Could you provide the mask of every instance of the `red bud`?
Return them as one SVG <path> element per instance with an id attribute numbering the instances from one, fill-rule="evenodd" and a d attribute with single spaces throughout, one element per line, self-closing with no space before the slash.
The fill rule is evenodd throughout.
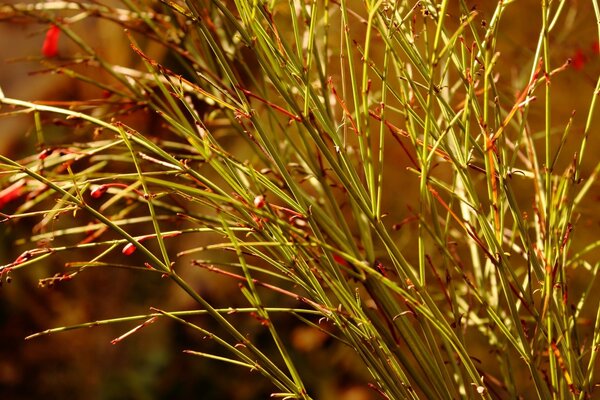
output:
<path id="1" fill-rule="evenodd" d="M 5 189 L 0 191 L 0 210 L 8 203 L 15 200 L 21 196 L 26 192 L 25 181 L 23 178 Z"/>
<path id="2" fill-rule="evenodd" d="M 333 254 L 333 258 L 335 262 L 345 267 L 349 267 L 350 265 L 347 260 L 344 259 L 344 258 L 337 254 Z"/>
<path id="3" fill-rule="evenodd" d="M 256 196 L 254 200 L 254 206 L 257 208 L 261 208 L 265 206 L 265 200 L 264 196 L 260 195 L 258 196 Z"/>
<path id="4" fill-rule="evenodd" d="M 54 150 L 50 148 L 47 148 L 38 154 L 38 159 L 42 160 L 46 159 L 49 155 L 53 153 Z"/>
<path id="5" fill-rule="evenodd" d="M 44 42 L 42 46 L 42 53 L 45 57 L 50 58 L 54 57 L 58 55 L 58 41 L 60 33 L 60 29 L 55 25 L 51 25 L 46 34 Z"/>
<path id="6" fill-rule="evenodd" d="M 108 187 L 105 185 L 100 185 L 95 188 L 90 192 L 90 196 L 93 198 L 99 198 L 107 191 Z"/>
<path id="7" fill-rule="evenodd" d="M 136 251 L 136 247 L 132 243 L 128 243 L 127 245 L 123 247 L 122 252 L 124 255 L 128 256 L 132 254 Z"/>

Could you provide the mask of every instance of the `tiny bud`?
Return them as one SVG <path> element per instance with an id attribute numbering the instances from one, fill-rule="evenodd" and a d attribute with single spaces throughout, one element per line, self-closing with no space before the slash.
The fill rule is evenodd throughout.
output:
<path id="1" fill-rule="evenodd" d="M 22 196 L 26 191 L 26 184 L 25 179 L 20 179 L 20 180 L 11 185 L 3 190 L 0 191 L 0 209 L 2 209 L 6 204 L 15 200 Z"/>
<path id="2" fill-rule="evenodd" d="M 264 196 L 260 195 L 258 196 L 256 196 L 254 200 L 254 206 L 257 208 L 263 208 L 265 205 L 265 200 Z"/>
<path id="3" fill-rule="evenodd" d="M 105 185 L 101 185 L 96 187 L 90 192 L 91 197 L 96 199 L 99 198 L 107 191 L 108 187 Z"/>
<path id="4" fill-rule="evenodd" d="M 60 33 L 60 29 L 55 25 L 51 25 L 48 30 L 46 34 L 45 39 L 42 46 L 42 53 L 44 57 L 50 58 L 54 57 L 58 55 L 58 41 Z"/>
<path id="5" fill-rule="evenodd" d="M 344 258 L 337 254 L 333 254 L 333 259 L 336 263 L 341 265 L 345 267 L 349 267 L 350 265 Z"/>
<path id="6" fill-rule="evenodd" d="M 32 255 L 30 251 L 25 251 L 19 256 L 17 258 L 13 263 L 13 265 L 18 265 L 28 260 L 32 257 Z"/>
<path id="7" fill-rule="evenodd" d="M 38 158 L 38 159 L 43 160 L 47 158 L 51 153 L 52 155 L 53 150 L 54 149 L 48 148 L 39 153 Z"/>
<path id="8" fill-rule="evenodd" d="M 136 248 L 134 244 L 130 243 L 127 244 L 127 245 L 123 247 L 122 252 L 124 255 L 128 256 L 132 254 L 136 251 Z"/>

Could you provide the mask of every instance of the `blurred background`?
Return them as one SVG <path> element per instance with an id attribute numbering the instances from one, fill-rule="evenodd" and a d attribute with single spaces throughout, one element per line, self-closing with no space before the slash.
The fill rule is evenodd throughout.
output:
<path id="1" fill-rule="evenodd" d="M 64 270 L 64 262 L 80 260 L 81 256 L 72 253 L 72 259 L 51 257 L 33 267 L 11 273 L 11 282 L 0 287 L 0 399 L 181 399 L 185 398 L 250 400 L 267 399 L 272 391 L 271 384 L 259 375 L 225 363 L 213 362 L 182 353 L 187 349 L 211 352 L 211 343 L 173 321 L 160 320 L 115 345 L 110 342 L 138 324 L 128 323 L 71 331 L 24 341 L 25 336 L 50 328 L 115 317 L 148 313 L 151 306 L 168 310 L 190 309 L 195 306 L 188 296 L 159 276 L 141 279 L 133 272 L 124 270 L 91 269 L 79 274 L 75 280 L 38 288 L 38 281 Z M 551 39 L 553 43 L 552 64 L 558 67 L 571 58 L 571 66 L 551 80 L 553 91 L 561 94 L 552 106 L 552 117 L 556 124 L 564 126 L 575 110 L 573 130 L 563 152 L 570 155 L 578 149 L 590 100 L 600 68 L 596 24 L 591 1 L 570 1 L 563 21 L 565 29 L 555 31 Z M 41 48 L 48 25 L 17 21 L 0 23 L 0 86 L 7 97 L 29 100 L 61 101 L 97 98 L 101 96 L 97 89 L 64 76 L 46 73 Z M 315 399 L 365 400 L 382 398 L 368 386 L 369 375 L 355 355 L 341 344 L 287 316 L 281 316 L 275 323 L 282 331 Z M 529 74 L 541 22 L 539 1 L 527 0 L 510 4 L 501 24 L 497 47 L 501 54 L 497 67 L 502 81 L 520 80 Z M 131 66 L 139 65 L 138 57 L 131 51 L 120 26 L 91 18 L 74 27 L 95 49 L 114 63 Z M 15 158 L 34 153 L 36 144 L 30 116 L 0 118 L 0 153 Z M 235 282 L 192 269 L 185 276 L 200 293 L 216 305 L 245 305 Z M 24 220 L 18 224 L 0 224 L 0 265 L 12 262 L 25 249 L 13 243 L 15 238 L 29 235 L 35 221 Z M 402 198 L 391 192 L 383 207 L 399 220 L 408 215 L 407 206 L 413 206 L 419 180 L 398 175 L 403 191 Z M 575 232 L 583 245 L 598 239 L 599 220 L 594 212 L 600 193 L 596 185 Z M 595 128 L 590 138 L 583 176 L 589 175 L 598 161 L 600 143 Z M 258 322 L 241 316 L 236 323 L 260 344 L 263 333 Z M 482 26 L 491 18 L 495 1 L 468 1 L 480 11 L 478 19 Z M 390 168 L 404 171 L 407 162 L 401 151 L 388 145 Z M 49 127 L 48 138 L 56 143 L 65 142 L 65 135 L 73 135 L 73 129 L 57 125 Z M 138 115 L 128 122 L 142 131 L 153 127 L 154 120 Z M 65 54 L 78 50 L 64 36 L 59 43 L 59 51 Z M 532 107 L 532 126 L 541 126 L 543 107 Z M 196 321 L 209 330 L 219 331 L 208 318 L 196 317 Z M 172 251 L 190 247 L 189 243 L 174 241 Z M 399 238 L 411 247 L 411 230 Z M 362 10 L 361 2 L 356 1 L 356 10 Z M 16 3 L 3 1 L 0 7 Z M 357 28 L 357 41 L 363 41 Z M 569 160 L 558 167 L 564 169 Z M 452 18 L 459 19 L 453 10 Z"/>

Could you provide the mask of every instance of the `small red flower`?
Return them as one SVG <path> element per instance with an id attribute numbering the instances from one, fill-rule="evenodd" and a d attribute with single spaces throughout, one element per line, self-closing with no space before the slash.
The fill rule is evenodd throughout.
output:
<path id="1" fill-rule="evenodd" d="M 42 46 L 42 53 L 44 57 L 50 58 L 54 57 L 58 55 L 58 41 L 60 33 L 60 29 L 55 25 L 51 25 L 46 34 L 44 42 Z"/>
<path id="2" fill-rule="evenodd" d="M 579 70 L 583 69 L 588 60 L 586 56 L 581 49 L 577 49 L 575 53 L 571 58 L 571 64 L 574 69 Z"/>

